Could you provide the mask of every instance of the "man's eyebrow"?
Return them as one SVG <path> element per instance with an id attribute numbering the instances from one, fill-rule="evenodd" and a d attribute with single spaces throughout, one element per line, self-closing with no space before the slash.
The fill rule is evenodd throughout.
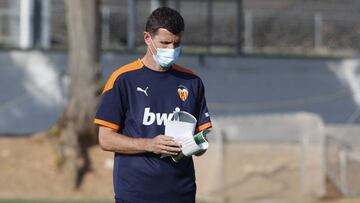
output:
<path id="1" fill-rule="evenodd" d="M 173 43 L 171 42 L 177 43 L 181 42 L 180 38 L 179 40 L 173 40 L 175 41 L 169 40 L 163 39 L 165 40 L 159 40 L 160 42 L 164 42 Z"/>

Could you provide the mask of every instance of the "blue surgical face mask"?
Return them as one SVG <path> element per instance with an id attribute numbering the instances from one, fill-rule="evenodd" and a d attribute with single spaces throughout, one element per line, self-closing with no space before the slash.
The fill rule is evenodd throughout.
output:
<path id="1" fill-rule="evenodd" d="M 155 47 L 157 52 L 155 56 L 153 53 L 153 57 L 156 63 L 160 65 L 163 68 L 167 70 L 171 67 L 171 66 L 178 58 L 180 54 L 181 49 L 182 48 L 178 47 L 174 49 L 166 48 L 156 48 L 153 42 L 154 47 Z"/>

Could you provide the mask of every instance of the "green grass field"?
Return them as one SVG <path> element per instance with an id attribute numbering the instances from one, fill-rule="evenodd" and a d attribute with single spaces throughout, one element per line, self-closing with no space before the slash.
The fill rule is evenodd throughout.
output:
<path id="1" fill-rule="evenodd" d="M 0 203 L 113 203 L 113 201 L 88 201 L 84 200 L 78 201 L 72 200 L 74 201 L 70 201 L 56 200 L 58 201 L 50 200 L 32 200 L 10 199 L 0 199 Z"/>

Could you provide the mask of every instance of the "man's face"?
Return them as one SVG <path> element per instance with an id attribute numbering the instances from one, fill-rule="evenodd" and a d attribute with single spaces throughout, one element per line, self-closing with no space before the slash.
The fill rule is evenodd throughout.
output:
<path id="1" fill-rule="evenodd" d="M 156 48 L 166 48 L 173 49 L 179 47 L 181 42 L 181 34 L 175 35 L 167 30 L 162 28 L 161 28 L 159 29 L 158 30 L 156 34 L 155 34 L 151 37 L 150 33 L 146 32 L 144 34 L 145 43 L 150 47 L 155 54 L 156 52 Z"/>

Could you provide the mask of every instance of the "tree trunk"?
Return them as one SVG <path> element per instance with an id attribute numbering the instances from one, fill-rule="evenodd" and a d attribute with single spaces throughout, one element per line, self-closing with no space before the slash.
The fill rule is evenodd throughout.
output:
<path id="1" fill-rule="evenodd" d="M 75 189 L 79 186 L 83 174 L 90 167 L 90 162 L 87 153 L 87 146 L 97 140 L 97 133 L 96 128 L 93 124 L 93 120 L 97 103 L 97 86 L 99 79 L 99 32 L 99 4 L 98 0 L 65 0 L 66 18 L 68 33 L 70 87 L 69 96 L 69 101 L 59 125 L 60 136 L 59 143 L 61 154 L 62 169 L 65 175 L 65 181 Z"/>

